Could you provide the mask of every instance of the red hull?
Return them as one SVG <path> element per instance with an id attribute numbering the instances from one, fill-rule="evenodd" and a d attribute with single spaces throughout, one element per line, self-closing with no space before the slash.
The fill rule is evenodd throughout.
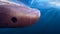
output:
<path id="1" fill-rule="evenodd" d="M 39 19 L 40 15 L 40 11 L 35 9 L 30 8 L 23 6 L 19 6 L 14 4 L 10 4 L 6 2 L 3 6 L 3 4 L 0 5 L 0 27 L 22 27 L 29 26 L 33 24 Z"/>

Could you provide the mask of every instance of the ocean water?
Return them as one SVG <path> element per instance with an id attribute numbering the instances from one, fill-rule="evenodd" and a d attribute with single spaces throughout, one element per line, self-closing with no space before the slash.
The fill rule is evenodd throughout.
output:
<path id="1" fill-rule="evenodd" d="M 24 27 L 24 28 L 0 28 L 0 34 L 38 34 L 39 33 L 39 34 L 53 34 L 54 33 L 54 34 L 57 34 L 60 33 L 60 5 L 58 0 L 56 1 L 56 0 L 55 1 L 52 1 L 52 0 L 43 0 L 41 1 L 41 0 L 35 0 L 35 1 L 34 0 L 20 0 L 20 2 L 24 3 L 26 5 L 32 8 L 35 8 L 41 11 L 41 16 L 38 21 L 36 22 L 36 24 L 33 25 L 28 27 Z M 20 3 L 15 0 L 13 0 L 13 2 L 17 2 L 17 3 Z M 55 3 L 52 3 L 52 2 L 55 2 Z M 11 0 L 12 1 L 12 0 Z"/>

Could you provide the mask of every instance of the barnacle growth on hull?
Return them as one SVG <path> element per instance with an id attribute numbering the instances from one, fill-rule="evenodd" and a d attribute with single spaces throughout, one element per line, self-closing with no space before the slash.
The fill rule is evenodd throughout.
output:
<path id="1" fill-rule="evenodd" d="M 40 11 L 39 10 L 28 7 L 22 4 L 20 4 L 8 1 L 0 1 L 0 27 L 22 27 L 29 26 L 35 23 L 40 17 Z"/>

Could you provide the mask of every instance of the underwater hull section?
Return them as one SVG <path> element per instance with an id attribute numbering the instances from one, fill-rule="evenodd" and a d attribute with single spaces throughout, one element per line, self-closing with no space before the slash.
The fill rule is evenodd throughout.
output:
<path id="1" fill-rule="evenodd" d="M 1 2 L 0 7 L 0 27 L 21 27 L 30 26 L 34 24 L 40 17 L 40 11 L 36 9 L 34 9 L 27 7 L 23 6 L 10 3 L 6 2 Z"/>

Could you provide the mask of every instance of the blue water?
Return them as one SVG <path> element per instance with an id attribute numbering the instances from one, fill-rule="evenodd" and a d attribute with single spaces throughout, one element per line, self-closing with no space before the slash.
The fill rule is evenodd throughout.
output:
<path id="1" fill-rule="evenodd" d="M 40 0 L 40 1 L 39 0 L 36 0 L 32 2 L 32 0 L 20 0 L 23 3 L 32 8 L 36 8 L 39 9 L 41 11 L 41 16 L 40 19 L 37 21 L 37 23 L 31 26 L 28 27 L 25 27 L 25 28 L 0 28 L 0 32 L 1 34 L 7 34 L 8 33 L 8 34 L 38 34 L 39 33 L 39 34 L 53 34 L 53 33 L 56 34 L 57 33 L 57 34 L 60 33 L 60 6 L 55 6 L 55 5 L 49 3 L 49 2 L 52 2 L 51 0 L 43 0 L 42 1 Z M 58 2 L 58 1 L 54 1 L 54 2 Z M 15 0 L 12 1 L 16 2 Z M 17 3 L 18 3 L 18 2 Z M 32 2 L 32 3 L 31 2 Z"/>

